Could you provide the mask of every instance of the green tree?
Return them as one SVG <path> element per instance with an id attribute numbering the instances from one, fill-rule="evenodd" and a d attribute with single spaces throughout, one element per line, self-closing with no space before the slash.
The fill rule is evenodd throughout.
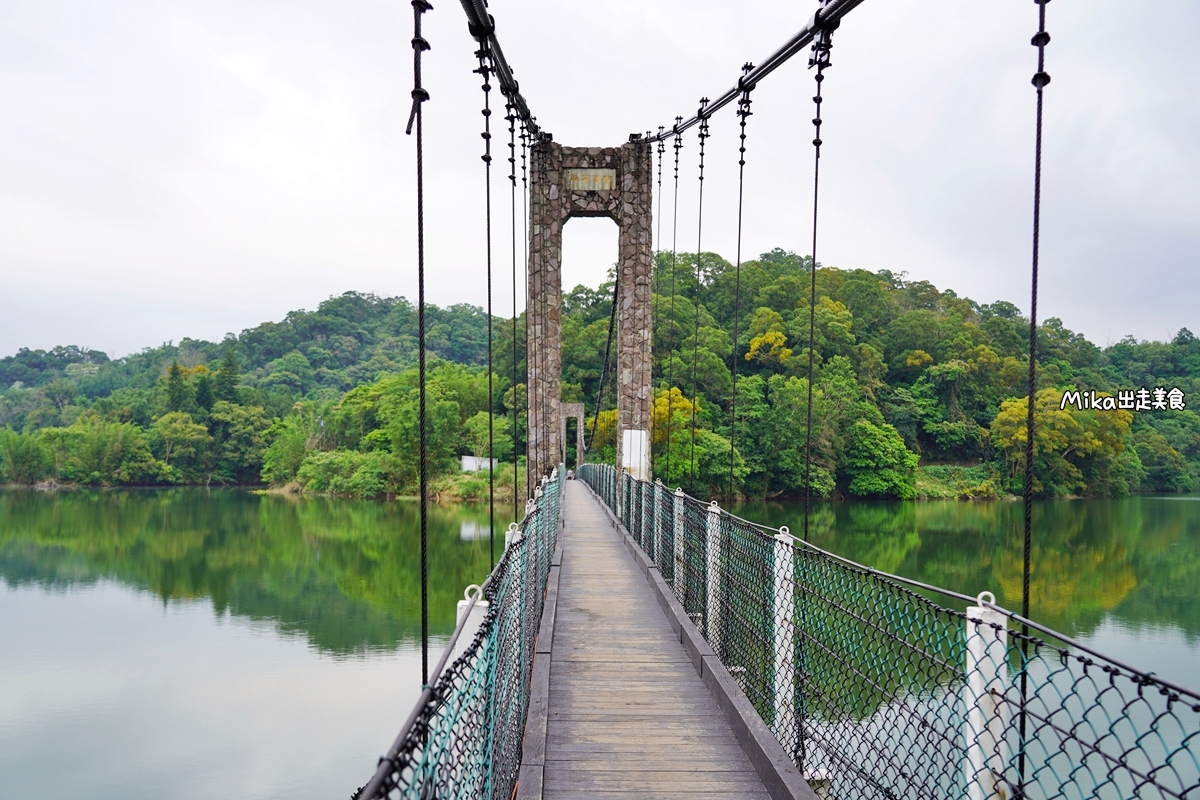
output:
<path id="1" fill-rule="evenodd" d="M 44 428 L 38 432 L 39 439 L 50 456 L 53 475 L 57 478 L 62 478 L 64 468 L 73 448 L 82 435 L 82 431 L 74 426 L 70 428 L 56 427 Z"/>
<path id="2" fill-rule="evenodd" d="M 227 346 L 224 350 L 220 366 L 216 372 L 213 382 L 213 396 L 217 400 L 233 403 L 237 400 L 237 387 L 240 380 L 240 370 L 238 361 L 232 347 Z"/>
<path id="3" fill-rule="evenodd" d="M 267 365 L 268 374 L 259 384 L 264 387 L 281 386 L 294 392 L 303 393 L 311 387 L 315 378 L 314 372 L 308 359 L 296 350 L 273 361 Z"/>
<path id="4" fill-rule="evenodd" d="M 503 394 L 502 405 L 506 412 L 507 421 L 506 426 L 511 435 L 515 433 L 514 446 L 518 453 L 525 453 L 525 440 L 527 432 L 527 411 L 528 407 L 526 387 L 525 383 L 520 383 L 513 387 L 509 387 Z M 514 413 L 516 418 L 515 428 L 513 423 Z"/>
<path id="5" fill-rule="evenodd" d="M 56 379 L 45 386 L 44 390 L 46 398 L 52 402 L 59 412 L 64 411 L 71 402 L 78 394 L 78 387 L 72 381 L 64 379 Z"/>
<path id="6" fill-rule="evenodd" d="M 210 427 L 215 441 L 216 469 L 212 476 L 223 482 L 239 484 L 258 483 L 261 477 L 263 453 L 265 449 L 263 434 L 270 425 L 261 407 L 241 405 L 218 399 L 214 404 L 210 418 Z"/>
<path id="7" fill-rule="evenodd" d="M 183 375 L 183 371 L 178 362 L 174 361 L 168 370 L 166 383 L 167 387 L 167 407 L 170 412 L 182 412 L 187 405 L 188 397 L 188 387 Z"/>
<path id="8" fill-rule="evenodd" d="M 395 455 L 400 486 L 416 486 L 419 466 L 419 418 L 418 391 L 414 388 L 406 391 L 389 393 L 380 401 L 380 416 L 383 426 L 376 434 L 364 438 L 364 444 L 382 449 L 387 448 Z M 454 470 L 462 433 L 459 403 L 451 398 L 452 394 L 439 380 L 427 385 L 427 462 L 431 475 L 442 474 Z"/>
<path id="9" fill-rule="evenodd" d="M 134 485 L 156 483 L 163 474 L 163 465 L 154 458 L 140 428 L 136 424 L 106 421 L 94 412 L 87 412 L 68 429 L 72 435 L 63 439 L 69 448 L 59 474 L 68 481 L 91 485 Z"/>
<path id="10" fill-rule="evenodd" d="M 189 477 L 195 477 L 193 470 L 212 439 L 206 427 L 195 422 L 189 413 L 176 411 L 164 415 L 154 422 L 153 429 L 162 446 L 162 462 L 166 465 L 170 465 L 172 457 L 176 458 L 176 467 Z"/>
<path id="11" fill-rule="evenodd" d="M 836 355 L 849 356 L 853 354 L 856 341 L 854 332 L 855 320 L 846 305 L 827 296 L 818 297 L 813 329 L 815 349 L 822 362 Z M 810 318 L 808 299 L 803 298 L 794 316 L 789 332 L 796 351 L 806 350 L 808 346 Z"/>
<path id="12" fill-rule="evenodd" d="M 1034 408 L 1035 424 L 1033 478 L 1033 491 L 1041 496 L 1067 495 L 1087 492 L 1090 479 L 1103 494 L 1122 493 L 1122 487 L 1108 482 L 1119 463 L 1133 416 L 1129 411 L 1084 411 L 1062 407 L 1062 390 L 1048 387 L 1038 391 Z M 1011 491 L 1021 492 L 1025 461 L 1027 398 L 1004 401 L 991 427 L 992 440 L 1002 452 L 1008 467 Z"/>
<path id="13" fill-rule="evenodd" d="M 481 411 L 466 421 L 465 429 L 467 444 L 472 454 L 478 458 L 488 458 L 489 442 L 489 431 L 488 426 L 491 416 L 486 411 Z M 502 463 L 511 456 L 513 444 L 509 429 L 508 419 L 501 417 L 493 420 L 492 457 Z"/>
<path id="14" fill-rule="evenodd" d="M 207 371 L 203 371 L 196 377 L 195 386 L 195 402 L 198 408 L 206 412 L 211 409 L 216 399 L 214 392 L 213 380 L 211 376 Z"/>
<path id="15" fill-rule="evenodd" d="M 324 446 L 325 430 L 323 419 L 317 416 L 312 404 L 298 404 L 293 413 L 274 422 L 264 435 L 268 444 L 263 456 L 262 480 L 272 486 L 280 486 L 296 479 L 298 470 L 309 452 Z"/>
<path id="16" fill-rule="evenodd" d="M 864 419 L 856 419 L 850 428 L 842 468 L 849 494 L 860 496 L 891 497 L 910 499 L 916 496 L 916 471 L 918 457 L 905 447 L 903 440 L 894 428 L 889 424 L 876 425 Z"/>
<path id="17" fill-rule="evenodd" d="M 750 496 L 761 497 L 780 490 L 773 480 L 777 445 L 763 432 L 771 427 L 772 411 L 767 401 L 767 381 L 760 375 L 739 377 L 736 408 L 737 418 L 735 444 L 746 465 L 747 475 L 743 483 L 743 491 Z"/>
<path id="18" fill-rule="evenodd" d="M 741 493 L 744 480 L 748 472 L 741 454 L 732 449 L 729 439 L 708 429 L 696 429 L 695 434 L 695 471 L 691 472 L 691 449 L 681 452 L 680 466 L 688 469 L 680 484 L 687 490 L 700 496 L 718 495 L 728 497 L 732 480 L 732 492 L 734 497 Z M 733 454 L 732 465 L 730 460 L 731 450 Z"/>
<path id="19" fill-rule="evenodd" d="M 10 427 L 0 429 L 0 479 L 19 485 L 32 485 L 41 480 L 46 474 L 49 468 L 49 455 L 36 434 L 19 434 Z"/>
<path id="20" fill-rule="evenodd" d="M 824 391 L 815 387 L 813 393 L 813 425 L 811 467 L 806 456 L 808 443 L 808 379 L 792 376 L 774 375 L 768 381 L 769 420 L 757 430 L 756 450 L 773 452 L 769 491 L 776 493 L 802 493 L 805 489 L 805 475 L 811 473 L 811 492 L 818 496 L 828 496 L 834 491 L 837 456 L 835 446 L 836 424 Z"/>
<path id="21" fill-rule="evenodd" d="M 312 451 L 305 457 L 296 478 L 307 491 L 355 497 L 374 497 L 385 493 L 389 488 L 387 457 L 379 452 L 362 452 L 343 450 Z"/>

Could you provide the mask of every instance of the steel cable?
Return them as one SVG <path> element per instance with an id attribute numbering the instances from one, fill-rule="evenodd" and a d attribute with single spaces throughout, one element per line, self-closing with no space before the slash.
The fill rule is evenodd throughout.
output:
<path id="1" fill-rule="evenodd" d="M 698 405 L 698 354 L 700 319 L 702 268 L 701 262 L 703 221 L 703 192 L 705 149 L 705 141 L 709 135 L 708 118 L 703 116 L 700 124 L 699 137 L 699 178 L 698 201 L 698 225 L 696 259 L 696 286 L 694 295 L 695 303 L 695 320 L 692 369 L 693 397 L 691 420 L 690 475 L 694 482 L 696 475 L 695 446 Z M 701 98 L 700 112 L 702 115 L 709 98 Z"/>
<path id="2" fill-rule="evenodd" d="M 826 0 L 805 26 L 776 51 L 761 61 L 749 75 L 749 81 L 757 85 L 773 71 L 801 52 L 817 35 L 826 26 L 836 27 L 837 23 L 851 11 L 863 2 L 863 0 Z M 676 117 L 676 123 L 668 132 L 652 139 L 679 134 L 698 124 L 722 108 L 738 99 L 742 86 L 740 82 L 715 98 L 706 109 L 685 121 L 680 117 Z"/>
<path id="3" fill-rule="evenodd" d="M 411 93 L 413 103 L 405 135 L 412 135 L 415 122 L 416 140 L 417 229 L 418 251 L 418 340 L 419 454 L 421 619 L 422 686 L 428 685 L 428 548 L 427 543 L 428 489 L 427 436 L 425 304 L 423 141 L 423 103 L 429 99 L 429 93 L 422 87 L 421 54 L 430 49 L 429 43 L 422 37 L 421 24 L 423 14 L 433 8 L 427 0 L 411 0 L 414 11 L 414 35 L 412 41 L 414 53 L 414 87 Z"/>
<path id="4" fill-rule="evenodd" d="M 657 194 L 658 208 L 655 221 L 657 226 L 651 250 L 651 297 L 650 332 L 650 381 L 649 412 L 651 463 L 651 469 L 653 473 L 653 445 L 655 430 L 655 416 L 654 412 L 655 402 L 653 357 L 655 320 L 654 305 L 656 297 L 661 297 L 662 279 L 657 266 L 656 247 L 661 247 L 662 209 L 662 180 L 663 158 L 665 151 L 665 142 L 660 138 L 657 144 Z M 661 125 L 659 131 L 660 137 L 664 129 Z M 668 390 L 668 411 L 669 409 L 669 388 Z"/>
<path id="5" fill-rule="evenodd" d="M 743 208 L 746 129 L 747 120 L 750 115 L 751 93 L 753 84 L 744 86 L 737 113 L 740 119 L 737 231 L 735 286 L 732 362 L 732 388 L 731 407 L 729 481 L 728 497 L 732 499 L 734 495 L 734 474 L 737 425 L 737 371 L 740 349 L 738 344 L 740 299 L 740 278 L 742 263 Z M 748 63 L 743 66 L 744 75 L 748 75 L 753 68 L 752 64 Z"/>
<path id="6" fill-rule="evenodd" d="M 1044 51 L 1051 38 L 1045 29 L 1045 5 L 1048 0 L 1035 0 L 1039 8 L 1039 30 L 1030 43 L 1038 49 L 1038 67 L 1031 81 L 1036 90 L 1036 119 L 1031 272 L 1031 304 L 1029 324 L 1029 358 L 1027 382 L 1027 409 L 1023 499 L 1024 511 L 1022 593 L 1022 618 L 1030 618 L 1030 594 L 1032 543 L 1033 464 L 1035 436 L 1038 275 L 1039 271 L 1041 173 L 1043 132 L 1043 89 L 1050 81 L 1050 77 L 1044 70 Z M 1020 743 L 1018 770 L 1023 792 L 1026 755 L 1026 710 L 1027 670 L 1022 667 L 1020 684 L 1021 702 L 1019 725 Z M 1028 627 L 1022 625 L 1022 656 L 1027 660 Z"/>
<path id="7" fill-rule="evenodd" d="M 665 141 L 660 138 L 656 152 L 658 157 L 657 168 L 657 191 L 658 209 L 656 218 L 657 228 L 654 240 L 656 246 L 661 243 L 662 213 L 662 180 L 663 158 L 665 151 Z M 651 270 L 654 289 L 654 293 L 661 295 L 661 289 L 662 279 L 655 268 L 656 264 L 656 258 L 652 263 Z M 664 130 L 663 126 L 659 126 L 660 137 Z"/>
<path id="8" fill-rule="evenodd" d="M 538 344 L 540 336 L 544 336 L 544 331 L 540 331 L 534 326 L 535 318 L 542 319 L 539 285 L 530 274 L 528 284 L 527 315 L 527 362 L 529 366 L 527 385 L 527 397 L 529 420 L 529 439 L 526 450 L 533 449 L 527 456 L 527 474 L 530 498 L 537 486 L 537 474 L 540 469 L 542 440 L 533 434 L 542 429 L 541 392 L 538 388 L 542 379 L 542 360 L 544 356 L 543 348 Z M 539 167 L 539 146 L 536 140 L 531 140 L 529 151 L 530 171 L 536 173 Z M 531 189 L 529 200 L 531 213 L 535 213 L 545 205 L 540 202 L 535 206 L 533 193 Z M 540 185 L 536 178 L 531 181 L 531 186 Z M 538 281 L 543 281 L 544 275 L 539 270 Z"/>
<path id="9" fill-rule="evenodd" d="M 830 63 L 831 36 L 838 23 L 834 22 L 818 31 L 814 38 L 808 67 L 817 67 L 815 78 L 816 93 L 813 98 L 815 109 L 814 120 L 814 152 L 812 242 L 810 272 L 808 366 L 806 416 L 805 477 L 802 539 L 807 544 L 810 539 L 812 484 L 812 431 L 815 366 L 815 312 L 817 297 L 816 289 L 820 151 L 822 141 L 820 137 L 823 71 Z M 804 734 L 809 711 L 808 688 L 806 684 L 797 696 L 797 711 L 799 722 L 799 731 L 794 743 L 793 755 L 803 774 L 808 758 L 808 743 Z M 807 555 L 801 554 L 801 584 L 806 587 L 809 582 L 809 567 Z M 810 602 L 803 594 L 800 604 L 801 625 L 807 627 Z M 801 639 L 798 649 L 802 673 L 808 666 L 809 650 Z"/>
<path id="10" fill-rule="evenodd" d="M 522 211 L 524 273 L 526 300 L 525 319 L 526 394 L 524 402 L 527 414 L 527 432 L 525 445 L 526 453 L 526 499 L 532 495 L 530 452 L 528 435 L 531 410 L 530 405 L 530 373 L 529 326 L 530 305 L 529 301 L 529 236 L 528 223 L 529 211 L 528 174 L 528 152 L 529 130 L 522 121 L 521 131 Z M 514 415 L 519 407 L 517 398 L 514 394 Z"/>
<path id="11" fill-rule="evenodd" d="M 538 441 L 538 473 L 535 477 L 535 488 L 543 477 L 550 455 L 550 424 L 548 404 L 549 398 L 547 388 L 548 350 L 543 346 L 539 346 L 538 365 L 539 386 L 538 399 L 541 436 Z M 537 298 L 542 331 L 534 336 L 539 343 L 543 343 L 549 338 L 547 333 L 548 313 L 548 298 L 546 292 L 546 282 L 547 264 L 543 263 L 540 273 L 540 285 Z M 544 186 L 547 179 L 547 159 L 548 139 L 539 136 L 534 148 L 535 166 L 539 180 L 539 185 Z"/>
<path id="12" fill-rule="evenodd" d="M 817 299 L 816 287 L 820 149 L 822 142 L 820 138 L 823 70 L 830 65 L 829 57 L 832 32 L 837 22 L 819 30 L 814 39 L 809 66 L 818 68 L 815 76 L 816 92 L 814 97 L 815 113 L 813 121 L 815 132 L 813 142 L 814 150 L 812 240 L 810 272 L 808 370 L 806 421 L 805 480 L 803 522 L 803 541 L 809 541 L 810 533 L 812 474 L 812 418 L 815 349 L 815 311 Z"/>
<path id="13" fill-rule="evenodd" d="M 512 362 L 511 366 L 513 402 L 509 409 L 511 415 L 512 439 L 512 461 L 513 473 L 512 496 L 513 522 L 519 522 L 517 492 L 518 477 L 517 434 L 518 373 L 517 324 L 518 311 L 517 298 L 517 227 L 516 202 L 516 118 L 510 102 L 506 106 L 506 119 L 509 124 L 510 141 L 509 146 L 510 154 L 508 160 L 510 165 L 511 207 L 512 261 Z"/>
<path id="14" fill-rule="evenodd" d="M 539 471 L 538 480 L 545 476 L 547 467 L 550 462 L 551 453 L 550 444 L 554 433 L 550 411 L 550 393 L 547 389 L 551 366 L 549 362 L 549 350 L 542 355 L 540 362 L 544 375 L 542 384 L 543 388 L 541 394 L 541 417 L 543 428 L 542 458 Z M 546 290 L 544 270 L 542 290 L 539 294 L 542 324 L 548 331 L 549 313 L 549 299 Z M 539 174 L 544 186 L 547 180 L 547 162 L 548 139 L 541 139 L 542 149 L 538 164 Z M 562 335 L 560 326 L 559 335 Z"/>
<path id="15" fill-rule="evenodd" d="M 494 408 L 493 325 L 492 300 L 492 261 L 491 168 L 490 95 L 491 87 L 489 79 L 491 72 L 488 62 L 491 56 L 486 45 L 475 53 L 479 60 L 479 67 L 475 72 L 481 75 L 483 81 L 484 107 L 481 113 L 484 119 L 484 130 L 482 135 L 485 145 L 485 151 L 482 157 L 485 167 L 486 261 L 487 329 L 488 413 L 488 466 L 489 488 L 489 568 L 495 568 L 494 538 L 495 516 Z"/>
<path id="16" fill-rule="evenodd" d="M 670 349 L 668 360 L 667 401 L 666 458 L 666 480 L 670 482 L 671 472 L 671 431 L 673 419 L 672 396 L 673 398 L 675 351 L 680 343 L 675 335 L 675 317 L 677 249 L 679 181 L 679 163 L 682 140 L 680 135 L 676 134 L 673 146 L 674 152 L 674 192 L 673 207 L 671 285 L 670 318 L 668 322 L 673 345 Z M 677 126 L 683 117 L 676 117 Z"/>

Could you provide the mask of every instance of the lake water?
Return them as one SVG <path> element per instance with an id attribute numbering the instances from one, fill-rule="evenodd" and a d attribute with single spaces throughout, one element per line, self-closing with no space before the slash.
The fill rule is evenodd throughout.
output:
<path id="1" fill-rule="evenodd" d="M 340 798 L 366 780 L 420 691 L 418 534 L 416 504 L 259 496 L 237 491 L 172 490 L 47 493 L 0 491 L 0 799 L 53 795 L 92 799 Z M 1044 502 L 1035 510 L 1033 617 L 1129 662 L 1190 685 L 1200 684 L 1200 496 Z M 1002 604 L 1019 608 L 1022 507 L 1018 502 L 818 503 L 811 521 L 815 544 L 871 566 L 973 595 L 990 589 Z M 486 506 L 434 507 L 430 527 L 431 663 L 454 626 L 455 604 L 467 584 L 481 582 L 489 567 Z M 733 509 L 755 521 L 801 529 L 799 505 L 759 503 Z M 511 517 L 498 513 L 498 533 Z"/>
<path id="2" fill-rule="evenodd" d="M 171 490 L 47 493 L 0 491 L 0 799 L 63 796 L 84 799 L 343 798 L 367 780 L 420 693 L 419 539 L 416 504 L 258 496 L 238 491 Z M 456 603 L 467 584 L 481 582 L 489 570 L 486 507 L 433 508 L 429 527 L 431 667 L 454 627 Z"/>

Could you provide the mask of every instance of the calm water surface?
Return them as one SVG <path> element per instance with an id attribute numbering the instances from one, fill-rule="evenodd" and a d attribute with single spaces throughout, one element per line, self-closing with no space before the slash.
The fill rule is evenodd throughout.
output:
<path id="1" fill-rule="evenodd" d="M 0 799 L 54 796 L 88 798 L 343 798 L 367 779 L 420 693 L 419 537 L 415 504 L 262 497 L 239 491 L 170 490 L 57 493 L 0 492 Z M 455 622 L 455 604 L 467 584 L 480 582 L 489 571 L 486 507 L 434 508 L 430 526 L 431 662 L 436 660 Z"/>
<path id="2" fill-rule="evenodd" d="M 341 798 L 366 779 L 419 694 L 419 590 L 417 517 L 415 504 L 262 497 L 235 491 L 172 490 L 58 493 L 0 492 L 0 799 L 53 796 L 92 799 Z M 1128 661 L 1190 685 L 1200 684 L 1200 496 L 1051 502 L 1035 510 L 1034 617 Z M 820 546 L 869 565 L 970 594 L 988 589 L 1009 607 L 1019 607 L 1022 509 L 1019 503 L 821 503 L 813 516 L 812 539 Z M 486 507 L 435 508 L 430 529 L 432 651 L 450 634 L 462 588 L 487 574 Z M 759 502 L 734 509 L 751 520 L 801 529 L 799 506 Z"/>
<path id="3" fill-rule="evenodd" d="M 1031 582 L 1031 618 L 1127 663 L 1193 688 L 1200 688 L 1200 495 L 1162 495 L 1109 500 L 1091 499 L 1035 502 L 1033 514 L 1034 539 Z M 1001 606 L 1021 610 L 1023 511 L 1022 502 L 921 501 L 889 503 L 818 503 L 810 519 L 810 537 L 815 545 L 874 568 L 973 596 L 985 590 L 993 592 Z M 787 525 L 799 536 L 803 527 L 802 503 L 759 503 L 746 503 L 732 509 L 741 516 L 771 526 Z M 958 608 L 966 604 L 938 597 L 939 602 Z"/>

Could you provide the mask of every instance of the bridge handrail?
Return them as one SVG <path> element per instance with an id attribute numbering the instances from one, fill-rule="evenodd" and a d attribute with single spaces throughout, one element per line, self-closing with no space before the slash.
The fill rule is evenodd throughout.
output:
<path id="1" fill-rule="evenodd" d="M 722 513 L 740 524 L 766 532 L 783 532 L 794 540 L 795 545 L 807 549 L 867 574 L 925 591 L 939 594 L 972 604 L 979 602 L 978 598 L 864 565 L 817 546 L 791 533 L 788 528 L 777 529 L 740 517 L 722 508 Z M 1200 690 L 1194 690 L 1152 673 L 1147 673 L 1066 635 L 1003 607 L 987 601 L 982 601 L 982 605 L 1003 615 L 1014 622 L 1024 625 L 1060 642 L 1072 650 L 1077 650 L 1102 659 L 1134 675 L 1153 676 L 1153 681 L 1180 695 L 1200 701 Z"/>
<path id="2" fill-rule="evenodd" d="M 987 591 L 977 598 L 869 568 L 800 540 L 786 529 L 763 526 L 659 484 L 638 481 L 608 465 L 588 464 L 577 471 L 646 552 L 708 645 L 725 665 L 814 788 L 830 797 L 1033 798 L 1051 797 L 1140 798 L 1200 798 L 1200 693 L 1123 663 L 1051 629 L 1001 608 Z M 945 607 L 926 596 L 932 592 L 967 604 L 966 611 Z"/>
<path id="3" fill-rule="evenodd" d="M 524 520 L 507 534 L 505 552 L 481 587 L 472 592 L 449 641 L 418 701 L 370 780 L 352 796 L 356 800 L 383 798 L 496 798 L 510 798 L 519 768 L 535 646 L 542 612 L 546 582 L 557 539 L 563 485 L 561 464 L 527 505 Z M 472 611 L 485 597 L 489 607 L 468 645 L 455 656 L 458 643 L 472 622 Z"/>

